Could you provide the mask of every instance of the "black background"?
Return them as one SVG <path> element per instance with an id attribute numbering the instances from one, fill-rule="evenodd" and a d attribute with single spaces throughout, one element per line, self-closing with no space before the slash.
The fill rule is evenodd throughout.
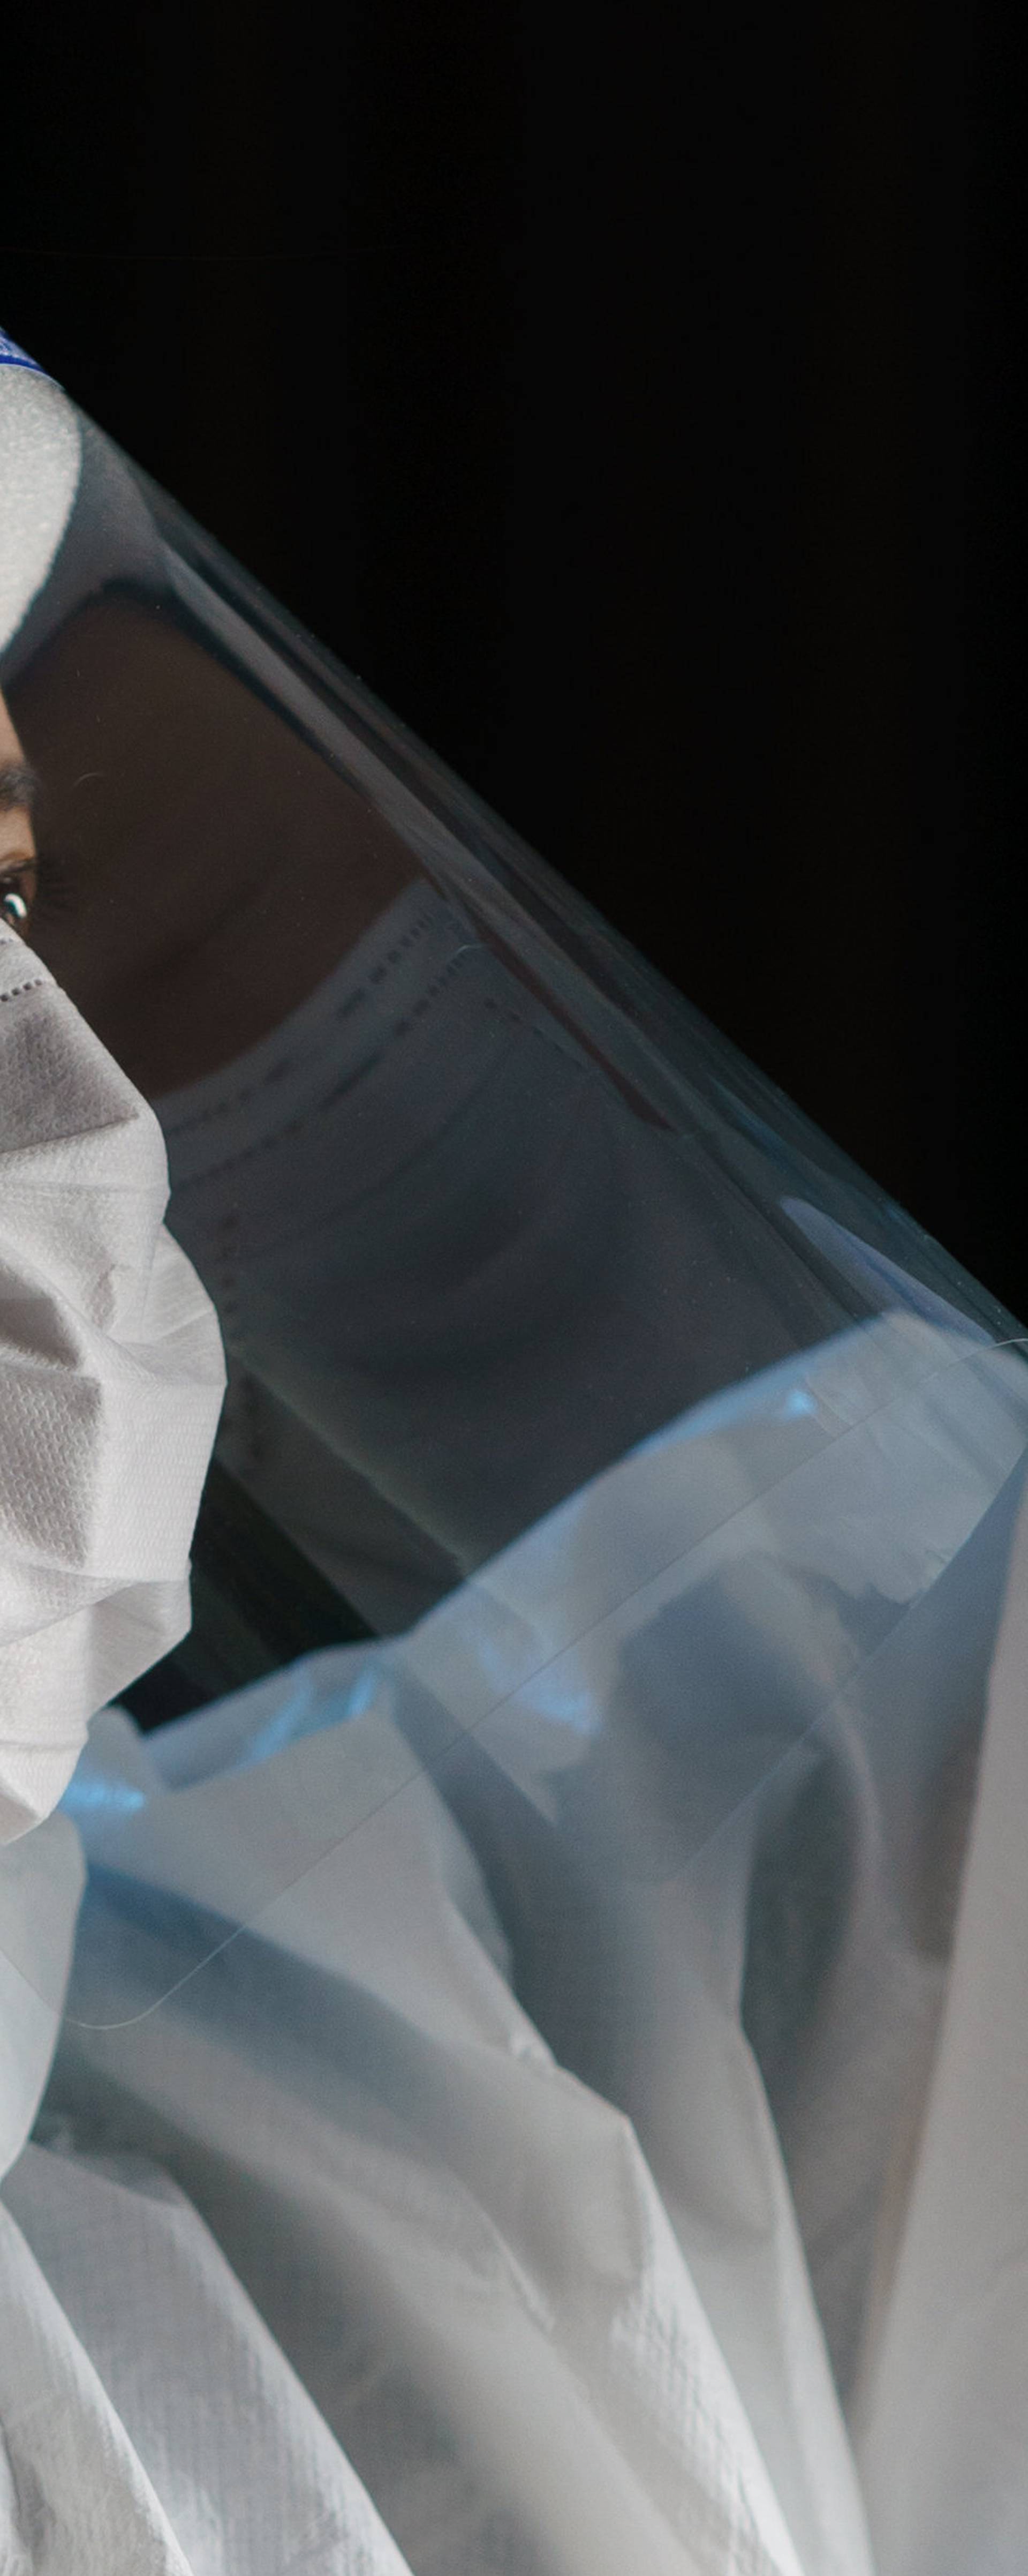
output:
<path id="1" fill-rule="evenodd" d="M 1022 311 L 1022 9 L 896 0 L 571 8 L 505 0 L 345 0 L 327 28 L 302 12 L 140 13 L 127 24 L 61 3 L 5 36 L 0 317 L 101 423 L 1014 1309 L 1028 1315 L 1022 1138 L 1025 1022 L 1024 500 L 1015 382 Z"/>

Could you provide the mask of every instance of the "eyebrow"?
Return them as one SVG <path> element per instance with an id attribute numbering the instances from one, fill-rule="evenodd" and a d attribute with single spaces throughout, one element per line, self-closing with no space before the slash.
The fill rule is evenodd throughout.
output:
<path id="1" fill-rule="evenodd" d="M 31 814 L 39 792 L 39 781 L 36 773 L 27 762 L 0 762 L 0 813 L 23 810 Z"/>

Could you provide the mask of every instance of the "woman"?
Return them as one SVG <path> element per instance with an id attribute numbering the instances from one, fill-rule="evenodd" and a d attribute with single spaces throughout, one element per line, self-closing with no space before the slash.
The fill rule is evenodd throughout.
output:
<path id="1" fill-rule="evenodd" d="M 385 1642 L 318 1655 L 144 1739 L 115 1705 L 96 1716 L 61 1813 L 1 1854 L 3 2107 L 0 2544 L 12 2569 L 409 2571 L 420 2576 L 964 2576 L 971 2565 L 1019 2570 L 1026 2516 L 1020 2327 L 1025 2123 L 1011 1964 L 1028 1954 L 1020 1874 L 1008 1849 L 1024 1807 L 1022 1500 L 1028 1376 L 975 1295 L 697 1030 L 671 1071 L 632 1028 L 440 839 L 399 755 L 359 849 L 382 856 L 318 898 L 319 936 L 277 939 L 274 896 L 303 765 L 282 707 L 316 729 L 299 651 L 267 658 L 268 609 L 203 604 L 233 671 L 168 618 L 153 518 L 114 475 L 120 598 L 72 539 L 90 433 L 20 359 L 0 372 L 13 508 L 8 660 L 25 741 L 63 806 L 108 778 L 107 827 L 79 843 L 81 907 L 36 928 L 157 1092 L 181 1162 L 179 1232 L 201 1252 L 244 1375 L 383 1505 L 374 1575 L 384 1600 L 420 1579 L 434 1606 Z M 137 1642 L 151 1511 L 184 1510 L 185 1482 L 119 1387 L 203 1383 L 192 1427 L 213 1428 L 210 1314 L 160 1241 L 153 1122 L 19 937 L 36 887 L 24 805 L 14 805 L 3 879 L 14 1072 L 13 1193 L 3 1206 L 0 1405 L 17 1426 L 24 1382 L 65 1405 L 56 1458 L 36 1428 L 12 1472 L 4 1579 L 18 1619 L 16 1820 L 43 1817 L 71 1767 L 70 1728 L 41 1780 L 34 1750 L 70 1688 L 79 1720 L 128 1678 L 93 1638 Z M 427 909 L 428 974 L 384 923 L 410 900 Z M 357 1556 L 334 1483 L 317 1544 Z M 79 1624 L 67 1655 L 51 1588 L 58 1549 Z M 315 830 L 296 835 L 298 883 L 322 864 Z M 309 819 L 339 781 L 328 771 L 298 797 Z"/>

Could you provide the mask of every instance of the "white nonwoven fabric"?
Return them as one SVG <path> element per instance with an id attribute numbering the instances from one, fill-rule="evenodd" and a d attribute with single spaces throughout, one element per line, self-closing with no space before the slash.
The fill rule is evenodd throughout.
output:
<path id="1" fill-rule="evenodd" d="M 0 1628 L 0 1840 L 21 1834 L 56 1806 L 74 1766 L 92 1713 L 183 1636 L 189 1624 L 188 1556 L 197 1506 L 222 1399 L 223 1363 L 215 1312 L 181 1251 L 163 1229 L 168 1177 L 157 1120 L 38 960 L 14 935 L 0 930 Z"/>
<path id="2" fill-rule="evenodd" d="M 81 443 L 76 409 L 60 389 L 29 365 L 4 363 L 0 347 L 0 652 L 20 627 L 31 604 L 47 578 L 71 514 L 80 475 Z"/>
<path id="3" fill-rule="evenodd" d="M 160 594 L 165 584 L 163 552 L 158 532 L 131 473 L 102 434 L 80 415 L 65 393 L 0 332 L 0 655 L 4 687 L 80 604 L 115 578 Z"/>
<path id="4" fill-rule="evenodd" d="M 334 2439 L 194 2210 L 166 2175 L 137 2157 L 88 2159 L 30 2147 L 21 2160 L 0 2218 L 0 2565 L 10 2576 L 181 2576 L 404 2576 L 404 2562 Z"/>
<path id="5" fill-rule="evenodd" d="M 52 2062 L 84 1873 L 79 1837 L 67 1817 L 57 1815 L 0 1852 L 0 2174 L 8 2175 L 8 2201 L 0 2206 L 0 2570 L 3 2576 L 283 2576 L 405 2576 L 404 2562 L 347 2460 L 197 2215 L 166 2175 L 137 2156 L 81 2158 L 63 2151 L 59 2132 L 45 2150 L 25 2146 Z"/>

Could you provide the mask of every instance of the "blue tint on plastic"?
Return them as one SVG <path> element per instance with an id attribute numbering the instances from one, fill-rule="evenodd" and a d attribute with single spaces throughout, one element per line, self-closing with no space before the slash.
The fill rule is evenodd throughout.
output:
<path id="1" fill-rule="evenodd" d="M 100 1812 L 117 1813 L 135 1813 L 147 1803 L 144 1791 L 123 1781 L 104 1776 L 91 1775 L 80 1764 L 60 1802 L 61 1810 L 75 1819 Z"/>

